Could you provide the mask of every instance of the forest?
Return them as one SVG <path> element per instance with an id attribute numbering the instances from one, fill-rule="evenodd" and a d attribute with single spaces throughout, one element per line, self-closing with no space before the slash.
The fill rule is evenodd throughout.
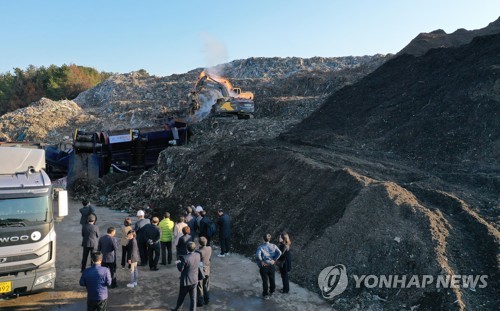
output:
<path id="1" fill-rule="evenodd" d="M 100 72 L 93 68 L 89 67 L 79 66 L 74 64 L 64 65 L 61 66 L 51 65 L 49 67 L 29 65 L 25 70 L 18 68 L 13 68 L 13 73 L 9 72 L 0 74 L 0 115 L 28 106 L 31 103 L 45 97 L 54 100 L 69 99 L 73 99 L 80 93 L 98 84 L 112 75 L 112 73 Z"/>

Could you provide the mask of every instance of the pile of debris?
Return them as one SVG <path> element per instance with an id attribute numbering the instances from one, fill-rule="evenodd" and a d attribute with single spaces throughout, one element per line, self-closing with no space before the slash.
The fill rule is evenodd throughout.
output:
<path id="1" fill-rule="evenodd" d="M 290 99 L 292 112 L 296 100 L 320 102 L 318 99 L 330 94 L 343 86 L 354 82 L 375 69 L 393 55 L 376 55 L 372 56 L 336 58 L 313 58 L 309 59 L 293 58 L 254 58 L 234 61 L 230 63 L 208 69 L 230 79 L 234 86 L 254 92 L 256 104 L 256 117 L 265 117 L 269 113 L 275 111 L 269 116 L 278 117 L 284 113 L 286 117 L 291 112 L 279 108 Z M 111 120 L 114 124 L 98 124 L 104 128 L 118 128 L 117 124 L 128 124 L 124 128 L 154 126 L 156 119 L 164 117 L 186 117 L 189 106 L 188 94 L 192 91 L 202 69 L 197 69 L 184 74 L 165 77 L 146 76 L 137 72 L 116 75 L 95 87 L 80 94 L 74 101 L 96 118 Z M 310 112 L 316 108 L 318 104 L 312 104 Z M 303 113 L 299 113 L 299 117 L 304 117 Z"/>
<path id="2" fill-rule="evenodd" d="M 0 137 L 8 141 L 26 141 L 52 143 L 60 142 L 63 137 L 71 134 L 74 129 L 74 124 L 82 122 L 87 120 L 85 113 L 75 102 L 69 100 L 53 101 L 43 97 L 41 100 L 33 103 L 29 106 L 0 116 Z"/>
<path id="3" fill-rule="evenodd" d="M 110 174 L 106 175 L 96 183 L 83 178 L 75 181 L 71 186 L 70 190 L 72 198 L 77 200 L 82 199 L 88 199 L 98 206 L 107 206 L 117 210 L 122 210 L 128 212 L 134 212 L 153 202 L 160 201 L 171 194 L 174 183 L 167 175 L 161 174 L 153 169 L 145 171 L 137 170 L 125 174 L 121 173 Z M 123 192 L 124 188 L 128 191 Z"/>
<path id="4" fill-rule="evenodd" d="M 177 217 L 182 211 L 178 208 L 197 201 L 216 218 L 214 211 L 221 206 L 232 216 L 234 228 L 233 242 L 236 250 L 251 256 L 263 233 L 286 231 L 292 235 L 295 248 L 292 280 L 317 291 L 317 278 L 323 268 L 339 264 L 347 266 L 349 285 L 334 307 L 341 310 L 353 310 L 352 300 L 365 308 L 378 307 L 391 310 L 424 309 L 488 309 L 498 305 L 498 251 L 500 243 L 497 221 L 498 217 L 498 158 L 492 159 L 499 135 L 498 114 L 497 52 L 500 48 L 500 35 L 477 38 L 469 45 L 458 48 L 434 50 L 419 58 L 403 55 L 384 64 L 374 73 L 335 93 L 315 112 L 295 127 L 291 117 L 282 127 L 274 128 L 282 135 L 262 135 L 284 119 L 274 118 L 219 124 L 206 121 L 193 127 L 197 134 L 192 146 L 169 148 L 162 152 L 151 179 L 142 178 L 138 188 L 148 193 L 169 193 L 166 197 L 156 196 L 153 204 Z M 435 278 L 456 275 L 488 276 L 487 288 L 470 285 L 436 287 L 435 283 L 425 286 L 357 287 L 353 275 L 404 275 L 408 283 L 412 276 L 431 275 Z M 132 186 L 113 194 L 118 206 L 127 205 L 128 193 L 137 194 Z"/>
<path id="5" fill-rule="evenodd" d="M 198 202 L 214 217 L 216 208 L 223 207 L 232 217 L 234 250 L 252 256 L 264 233 L 289 232 L 293 239 L 294 258 L 292 280 L 317 291 L 317 277 L 324 267 L 344 264 L 351 279 L 348 288 L 333 307 L 343 310 L 353 309 L 352 300 L 365 308 L 376 306 L 388 309 L 457 309 L 494 308 L 498 303 L 498 254 L 500 235 L 492 219 L 498 218 L 498 159 L 493 152 L 499 138 L 497 64 L 500 39 L 499 35 L 477 39 L 462 48 L 433 50 L 420 58 L 406 55 L 392 59 L 373 72 L 381 64 L 392 56 L 383 56 L 345 59 L 341 64 L 331 59 L 267 59 L 255 58 L 234 62 L 221 68 L 235 85 L 255 93 L 256 119 L 235 121 L 209 118 L 191 126 L 194 135 L 190 146 L 169 148 L 162 152 L 155 168 L 145 172 L 107 174 L 97 186 L 76 185 L 76 196 L 95 194 L 94 201 L 117 209 L 134 210 L 148 204 L 170 212 L 176 220 L 181 213 L 179 207 Z M 85 111 L 86 125 L 97 130 L 153 124 L 158 115 L 182 113 L 185 98 L 202 69 L 164 78 L 149 77 L 138 74 L 118 75 L 82 94 L 75 100 Z M 435 283 L 428 287 L 356 287 L 351 275 L 443 275 L 490 275 L 488 287 L 436 288 Z"/>
<path id="6" fill-rule="evenodd" d="M 272 79 L 287 78 L 299 74 L 310 73 L 310 75 L 320 72 L 328 73 L 363 67 L 376 68 L 392 57 L 391 53 L 387 55 L 377 54 L 372 56 L 325 57 L 302 58 L 294 57 L 281 58 L 277 57 L 272 58 L 256 57 L 240 60 L 236 60 L 226 64 L 222 64 L 209 69 L 210 71 L 234 79 Z"/>
<path id="7" fill-rule="evenodd" d="M 95 87 L 80 94 L 74 101 L 64 100 L 56 102 L 45 98 L 33 103 L 29 107 L 0 116 L 0 139 L 13 141 L 18 140 L 52 143 L 60 142 L 64 136 L 71 136 L 76 127 L 89 132 L 95 131 L 153 127 L 161 124 L 166 117 L 185 117 L 188 106 L 188 94 L 193 88 L 202 69 L 196 69 L 184 74 L 159 77 L 145 75 L 139 72 L 115 75 Z M 393 56 L 391 55 L 376 55 L 374 56 L 327 58 L 252 58 L 245 60 L 238 60 L 210 69 L 221 73 L 232 80 L 233 84 L 255 93 L 256 108 L 255 117 L 260 118 L 276 118 L 286 124 L 295 123 L 307 116 L 321 104 L 326 96 L 345 85 L 353 83 Z M 262 130 L 269 129 L 273 134 L 286 128 L 268 119 L 251 126 Z M 254 140 L 270 135 L 248 135 Z M 214 135 L 217 140 L 220 136 L 219 131 Z M 199 127 L 206 129 L 206 122 Z"/>

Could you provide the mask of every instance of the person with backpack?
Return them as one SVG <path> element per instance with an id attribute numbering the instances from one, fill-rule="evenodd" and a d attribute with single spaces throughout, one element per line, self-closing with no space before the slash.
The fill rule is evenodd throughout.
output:
<path id="1" fill-rule="evenodd" d="M 200 236 L 202 236 L 206 238 L 207 239 L 206 246 L 210 246 L 210 245 L 212 238 L 216 231 L 216 225 L 208 216 L 206 211 L 202 211 L 201 214 L 202 218 L 200 222 Z"/>

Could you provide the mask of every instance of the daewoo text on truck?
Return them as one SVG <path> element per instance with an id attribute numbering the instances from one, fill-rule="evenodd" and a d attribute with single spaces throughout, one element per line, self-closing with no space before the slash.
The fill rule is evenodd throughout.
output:
<path id="1" fill-rule="evenodd" d="M 67 191 L 56 191 L 45 171 L 45 150 L 13 147 L 0 147 L 0 295 L 16 295 L 50 288 L 54 288 L 56 273 L 55 263 L 56 251 L 56 243 L 55 220 L 68 215 L 68 206 Z M 55 196 L 59 204 L 53 204 Z"/>

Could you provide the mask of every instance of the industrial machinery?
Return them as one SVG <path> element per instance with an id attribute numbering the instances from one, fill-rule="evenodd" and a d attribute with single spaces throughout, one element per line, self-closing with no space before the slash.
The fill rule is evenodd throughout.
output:
<path id="1" fill-rule="evenodd" d="M 224 115 L 234 116 L 240 119 L 245 119 L 252 118 L 255 108 L 253 100 L 254 96 L 252 92 L 244 92 L 239 88 L 235 88 L 227 79 L 213 75 L 209 75 L 206 71 L 202 71 L 193 91 L 191 92 L 190 97 L 191 105 L 190 103 L 191 114 L 198 120 L 205 118 L 208 114 L 221 116 Z"/>
<path id="2" fill-rule="evenodd" d="M 95 180 L 111 172 L 126 172 L 138 169 L 147 169 L 155 165 L 160 152 L 170 146 L 181 145 L 187 143 L 190 133 L 186 122 L 178 120 L 170 119 L 165 124 L 156 127 L 136 129 L 112 130 L 97 132 L 88 132 L 77 128 L 74 133 L 73 142 L 74 151 L 69 160 L 68 169 L 68 184 L 79 178 L 84 178 Z"/>

